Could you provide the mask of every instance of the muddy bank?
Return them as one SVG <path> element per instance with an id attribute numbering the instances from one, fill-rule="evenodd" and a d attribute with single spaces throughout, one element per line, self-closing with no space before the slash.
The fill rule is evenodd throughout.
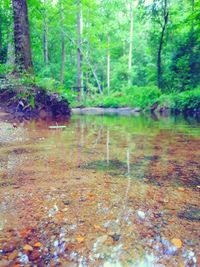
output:
<path id="1" fill-rule="evenodd" d="M 59 93 L 50 92 L 46 90 L 35 85 L 28 86 L 20 84 L 17 79 L 13 81 L 5 78 L 0 80 L 0 109 L 11 114 L 12 114 L 13 118 L 21 118 L 30 119 L 39 117 L 44 119 L 50 117 L 50 118 L 65 117 L 70 117 L 70 110 L 68 101 L 58 94 Z"/>

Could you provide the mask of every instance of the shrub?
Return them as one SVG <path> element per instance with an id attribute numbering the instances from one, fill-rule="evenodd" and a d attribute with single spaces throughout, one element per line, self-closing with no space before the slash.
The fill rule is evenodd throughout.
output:
<path id="1" fill-rule="evenodd" d="M 175 105 L 175 109 L 179 110 L 180 111 L 192 110 L 196 110 L 200 108 L 200 87 L 197 88 L 193 90 L 187 91 L 185 91 L 180 93 L 174 96 Z"/>
<path id="2" fill-rule="evenodd" d="M 158 99 L 160 97 L 161 93 L 160 89 L 154 86 L 150 86 L 152 87 L 133 87 L 126 89 L 126 93 L 128 97 L 130 104 L 130 106 L 134 107 L 138 107 L 147 109 L 153 105 Z"/>

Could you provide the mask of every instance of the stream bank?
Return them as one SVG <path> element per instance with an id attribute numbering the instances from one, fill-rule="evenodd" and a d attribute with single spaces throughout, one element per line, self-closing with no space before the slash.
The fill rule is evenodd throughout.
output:
<path id="1" fill-rule="evenodd" d="M 63 117 L 68 118 L 71 112 L 70 109 L 69 104 L 67 100 L 57 93 L 46 90 L 45 89 L 33 84 L 31 85 L 25 85 L 20 83 L 19 79 L 11 77 L 7 78 L 0 78 L 0 109 L 11 114 L 13 118 L 24 118 L 29 120 L 39 117 L 43 119 L 50 118 L 56 118 Z"/>

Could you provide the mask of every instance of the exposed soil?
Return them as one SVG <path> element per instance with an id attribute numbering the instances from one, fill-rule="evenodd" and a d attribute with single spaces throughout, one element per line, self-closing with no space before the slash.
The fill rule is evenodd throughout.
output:
<path id="1" fill-rule="evenodd" d="M 58 94 L 53 92 L 46 91 L 46 90 L 35 85 L 30 86 L 21 85 L 16 79 L 14 84 L 12 79 L 11 83 L 9 79 L 4 78 L 0 80 L 0 109 L 7 112 L 11 113 L 13 118 L 23 118 L 28 119 L 35 118 L 39 117 L 44 119 L 48 117 L 52 118 L 65 117 L 70 117 L 70 110 L 68 101 Z"/>

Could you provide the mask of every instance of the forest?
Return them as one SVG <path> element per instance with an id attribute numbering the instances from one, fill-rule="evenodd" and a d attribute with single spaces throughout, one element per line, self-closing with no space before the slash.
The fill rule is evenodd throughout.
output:
<path id="1" fill-rule="evenodd" d="M 55 92 L 67 99 L 72 107 L 138 107 L 144 109 L 150 109 L 155 107 L 161 110 L 166 109 L 177 111 L 188 111 L 197 112 L 200 107 L 200 2 L 195 0 L 71 0 L 67 1 L 61 0 L 3 0 L 0 4 L 0 73 L 3 79 L 6 75 L 12 84 L 13 74 L 18 77 L 18 82 L 24 86 L 33 84 L 52 92 Z"/>
<path id="2" fill-rule="evenodd" d="M 200 98 L 200 1 L 196 0 L 0 0 L 0 267 L 183 267 L 200 267 Z"/>

